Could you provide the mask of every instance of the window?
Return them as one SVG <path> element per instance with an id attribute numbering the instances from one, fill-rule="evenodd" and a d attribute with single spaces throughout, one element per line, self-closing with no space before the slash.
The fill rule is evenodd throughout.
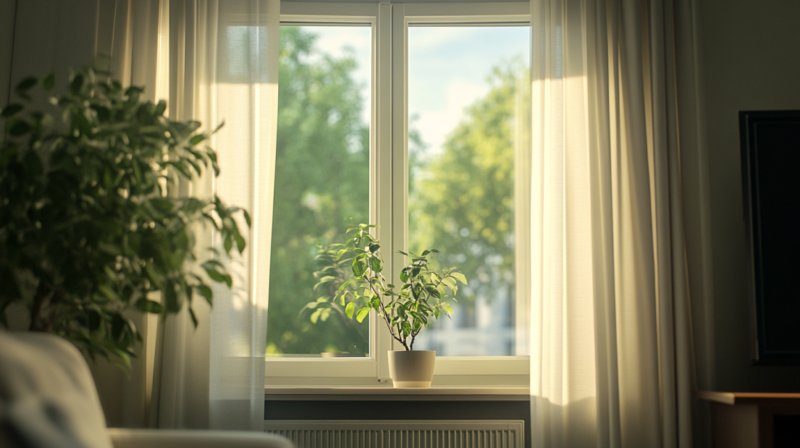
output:
<path id="1" fill-rule="evenodd" d="M 372 29 L 367 26 L 317 26 L 286 24 L 281 27 L 280 73 L 279 105 L 270 282 L 270 311 L 268 317 L 267 356 L 316 357 L 369 357 L 369 326 L 347 318 L 342 308 L 326 300 L 335 293 L 334 283 L 315 288 L 318 279 L 311 274 L 319 268 L 320 249 L 340 240 L 348 225 L 346 218 L 352 218 L 356 223 L 370 221 L 370 150 Z"/>
<path id="2" fill-rule="evenodd" d="M 267 385 L 375 385 L 389 378 L 386 353 L 392 346 L 387 330 L 372 316 L 359 325 L 326 301 L 325 286 L 315 289 L 315 259 L 325 258 L 324 245 L 341 240 L 347 217 L 377 224 L 388 272 L 393 272 L 406 261 L 395 250 L 435 248 L 443 251 L 440 264 L 457 267 L 466 273 L 471 283 L 460 291 L 455 318 L 441 320 L 421 333 L 415 348 L 437 350 L 436 383 L 452 385 L 527 385 L 527 296 L 524 272 L 528 255 L 523 238 L 513 233 L 527 214 L 526 195 L 529 179 L 525 169 L 528 84 L 530 27 L 525 4 L 439 4 L 441 5 L 282 3 L 281 59 L 278 144 L 267 353 Z"/>
<path id="3" fill-rule="evenodd" d="M 527 123 L 520 123 L 529 104 L 526 85 L 529 78 L 530 27 L 505 24 L 444 24 L 412 22 L 407 32 L 408 146 L 408 189 L 409 249 L 434 247 L 443 251 L 439 261 L 446 266 L 457 266 L 469 278 L 469 285 L 460 289 L 461 297 L 453 319 L 457 325 L 433 328 L 420 334 L 416 347 L 427 350 L 430 340 L 447 341 L 436 354 L 442 356 L 510 356 L 509 345 L 518 335 L 502 326 L 503 304 L 513 296 L 516 283 L 514 215 L 514 162 L 523 134 L 517 128 L 527 129 Z"/>

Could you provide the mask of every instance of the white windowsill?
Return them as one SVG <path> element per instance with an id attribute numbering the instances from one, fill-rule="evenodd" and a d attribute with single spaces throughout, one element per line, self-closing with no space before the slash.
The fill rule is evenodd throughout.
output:
<path id="1" fill-rule="evenodd" d="M 349 386 L 331 387 L 297 387 L 265 386 L 265 399 L 272 401 L 280 400 L 289 401 L 529 401 L 529 387 L 434 387 L 427 389 L 397 389 L 390 387 L 353 387 Z"/>

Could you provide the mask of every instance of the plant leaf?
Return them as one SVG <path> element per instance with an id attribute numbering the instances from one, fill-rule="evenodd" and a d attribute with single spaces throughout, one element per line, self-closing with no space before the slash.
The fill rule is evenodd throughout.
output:
<path id="1" fill-rule="evenodd" d="M 362 257 L 358 257 L 354 259 L 352 265 L 352 269 L 353 273 L 356 277 L 360 277 L 366 272 L 367 266 Z"/>
<path id="2" fill-rule="evenodd" d="M 360 323 L 368 316 L 371 309 L 369 306 L 365 306 L 358 310 L 356 317 L 356 320 Z"/>
<path id="3" fill-rule="evenodd" d="M 354 281 L 352 279 L 345 282 L 342 285 L 341 284 L 337 290 L 337 292 L 341 292 L 342 291 Z"/>
<path id="4" fill-rule="evenodd" d="M 322 310 L 321 308 L 320 318 L 323 322 L 327 321 L 331 313 L 331 309 L 329 308 L 323 308 Z"/>
<path id="5" fill-rule="evenodd" d="M 458 280 L 462 283 L 466 285 L 467 284 L 467 280 L 465 276 L 461 273 L 457 272 L 453 272 L 449 274 L 451 275 L 450 276 Z"/>
<path id="6" fill-rule="evenodd" d="M 160 100 L 158 103 L 154 112 L 154 114 L 159 116 L 163 115 L 163 114 L 167 107 L 167 103 L 163 100 Z"/>
<path id="7" fill-rule="evenodd" d="M 16 103 L 12 103 L 2 109 L 2 112 L 0 112 L 0 117 L 10 117 L 16 114 L 22 110 L 23 106 L 20 104 Z"/>
<path id="8" fill-rule="evenodd" d="M 42 81 L 42 87 L 45 92 L 49 92 L 54 87 L 55 83 L 55 77 L 53 73 L 49 73 Z"/>
<path id="9" fill-rule="evenodd" d="M 163 307 L 160 303 L 150 300 L 144 298 L 140 298 L 135 304 L 135 307 L 140 311 L 146 313 L 159 314 L 163 312 Z"/>
<path id="10" fill-rule="evenodd" d="M 336 279 L 335 277 L 331 276 L 324 276 L 313 286 L 313 290 L 316 291 L 318 287 L 322 285 L 330 282 Z"/>
<path id="11" fill-rule="evenodd" d="M 39 81 L 34 77 L 26 77 L 14 88 L 17 94 L 23 93 L 35 86 Z"/>
<path id="12" fill-rule="evenodd" d="M 443 309 L 444 308 L 448 315 L 452 315 L 453 313 L 453 311 L 449 303 L 443 301 L 441 305 Z"/>
<path id="13" fill-rule="evenodd" d="M 205 270 L 208 276 L 213 280 L 220 283 L 224 282 L 229 288 L 232 286 L 232 279 L 230 275 L 224 274 L 218 271 L 212 267 L 208 266 L 208 262 L 202 265 Z"/>
<path id="14" fill-rule="evenodd" d="M 98 290 L 106 297 L 110 300 L 115 301 L 119 300 L 119 298 L 115 291 L 109 286 L 103 284 L 98 286 Z"/>
<path id="15" fill-rule="evenodd" d="M 229 253 L 231 249 L 233 244 L 233 240 L 230 238 L 225 238 L 223 245 L 226 253 Z"/>
<path id="16" fill-rule="evenodd" d="M 242 210 L 246 223 L 249 229 L 251 226 L 251 218 L 247 210 Z"/>
<path id="17" fill-rule="evenodd" d="M 213 305 L 213 293 L 211 288 L 204 284 L 200 284 L 195 287 L 196 292 L 205 298 L 209 305 Z"/>
<path id="18" fill-rule="evenodd" d="M 375 257 L 371 257 L 370 260 L 370 266 L 371 270 L 375 273 L 380 273 L 382 270 L 382 262 L 380 258 Z"/>
<path id="19" fill-rule="evenodd" d="M 171 199 L 159 197 L 154 197 L 148 201 L 151 206 L 156 210 L 160 212 L 167 213 L 172 211 L 174 205 Z"/>
<path id="20" fill-rule="evenodd" d="M 8 133 L 13 136 L 20 136 L 30 132 L 31 128 L 30 124 L 25 121 L 17 119 L 13 119 L 8 121 L 7 125 Z"/>

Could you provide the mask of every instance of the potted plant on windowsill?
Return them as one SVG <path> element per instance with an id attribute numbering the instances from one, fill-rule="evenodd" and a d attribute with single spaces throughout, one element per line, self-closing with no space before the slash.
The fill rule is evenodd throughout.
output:
<path id="1" fill-rule="evenodd" d="M 450 316 L 453 310 L 446 299 L 455 299 L 458 290 L 457 281 L 467 285 L 466 277 L 455 268 L 434 269 L 429 262 L 439 251 L 434 249 L 426 250 L 419 255 L 398 251 L 411 259 L 411 263 L 400 270 L 399 279 L 403 284 L 397 286 L 387 282 L 383 274 L 384 263 L 380 253 L 380 242 L 369 232 L 376 225 L 360 224 L 346 231 L 352 235 L 346 244 L 335 244 L 321 251 L 320 256 L 328 260 L 328 265 L 314 275 L 320 279 L 316 287 L 342 280 L 342 266 L 348 264 L 353 275 L 338 287 L 332 300 L 321 298 L 308 304 L 304 309 L 313 309 L 317 319 L 323 314 L 330 315 L 332 309 L 343 310 L 347 317 L 362 322 L 373 309 L 379 318 L 385 323 L 393 340 L 399 343 L 404 349 L 389 351 L 389 370 L 395 388 L 428 388 L 431 384 L 435 360 L 435 351 L 413 349 L 415 338 L 432 320 L 444 315 Z M 312 320 L 316 321 L 313 313 Z"/>

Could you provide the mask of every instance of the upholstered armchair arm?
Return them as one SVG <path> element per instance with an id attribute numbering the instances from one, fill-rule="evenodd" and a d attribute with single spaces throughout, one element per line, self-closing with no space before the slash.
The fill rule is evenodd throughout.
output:
<path id="1" fill-rule="evenodd" d="M 276 435 L 255 432 L 237 431 L 202 430 L 169 430 L 108 428 L 108 432 L 113 444 L 114 448 L 294 448 L 293 444 L 287 439 Z"/>

